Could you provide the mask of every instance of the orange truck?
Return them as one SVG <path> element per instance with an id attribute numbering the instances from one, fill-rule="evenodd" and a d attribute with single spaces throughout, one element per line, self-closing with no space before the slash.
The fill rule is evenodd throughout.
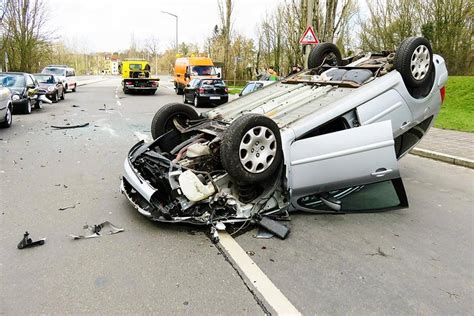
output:
<path id="1" fill-rule="evenodd" d="M 186 86 L 192 79 L 197 78 L 216 79 L 221 77 L 221 74 L 220 74 L 210 58 L 204 57 L 182 57 L 176 59 L 174 70 L 174 82 L 175 90 L 178 95 L 183 94 L 183 91 Z"/>

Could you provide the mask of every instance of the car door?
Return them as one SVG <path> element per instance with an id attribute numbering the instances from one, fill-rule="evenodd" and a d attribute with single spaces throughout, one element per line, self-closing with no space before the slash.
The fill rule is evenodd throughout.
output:
<path id="1" fill-rule="evenodd" d="M 289 183 L 292 203 L 295 208 L 304 208 L 302 201 L 305 197 L 312 196 L 322 197 L 326 204 L 334 206 L 338 210 L 342 209 L 340 202 L 333 194 L 339 190 L 346 190 L 353 187 L 397 180 L 393 185 L 397 184 L 400 177 L 395 154 L 391 120 L 380 122 L 321 135 L 297 140 L 290 145 L 290 153 Z M 398 190 L 400 200 L 405 202 L 404 190 Z"/>

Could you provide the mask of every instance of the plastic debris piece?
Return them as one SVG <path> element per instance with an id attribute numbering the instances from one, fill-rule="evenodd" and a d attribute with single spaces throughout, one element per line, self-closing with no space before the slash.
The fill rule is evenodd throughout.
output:
<path id="1" fill-rule="evenodd" d="M 284 225 L 277 222 L 267 217 L 264 217 L 259 221 L 259 225 L 266 229 L 267 230 L 273 233 L 278 237 L 282 239 L 284 239 L 288 236 L 289 232 L 289 228 Z"/>
<path id="2" fill-rule="evenodd" d="M 83 123 L 85 124 L 71 125 L 51 125 L 52 128 L 61 129 L 69 129 L 80 128 L 85 127 L 89 125 L 89 123 Z"/>
<path id="3" fill-rule="evenodd" d="M 224 231 L 226 228 L 225 224 L 221 222 L 217 222 L 215 226 L 217 230 L 222 231 Z"/>
<path id="4" fill-rule="evenodd" d="M 46 238 L 41 239 L 37 241 L 33 241 L 29 236 L 29 233 L 26 231 L 24 235 L 22 240 L 20 242 L 17 247 L 19 249 L 29 248 L 42 245 L 45 243 Z"/>
<path id="5" fill-rule="evenodd" d="M 99 237 L 105 234 L 110 234 L 108 235 L 119 233 L 124 231 L 125 230 L 114 225 L 110 222 L 106 221 L 102 223 L 97 225 L 86 225 L 82 228 L 87 231 L 91 233 L 87 235 L 86 234 L 82 235 L 75 235 L 71 234 L 70 236 L 75 240 L 80 239 L 86 239 Z"/>
<path id="6" fill-rule="evenodd" d="M 258 230 L 256 236 L 255 234 L 255 238 L 260 239 L 269 239 L 275 236 L 274 235 L 272 232 L 271 232 L 261 227 Z"/>
<path id="7" fill-rule="evenodd" d="M 205 199 L 215 193 L 214 185 L 211 183 L 204 185 L 196 175 L 190 170 L 187 170 L 181 174 L 178 178 L 179 184 L 183 193 L 190 201 L 197 202 Z"/>

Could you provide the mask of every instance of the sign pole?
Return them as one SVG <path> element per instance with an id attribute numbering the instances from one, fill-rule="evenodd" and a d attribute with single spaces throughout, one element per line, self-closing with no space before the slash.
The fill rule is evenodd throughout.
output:
<path id="1" fill-rule="evenodd" d="M 307 27 L 311 27 L 312 25 L 313 20 L 313 16 L 314 0 L 306 0 L 307 2 Z M 303 47 L 305 48 L 304 62 L 304 68 L 307 69 L 308 69 L 308 63 L 309 55 L 312 47 L 311 45 L 307 45 Z"/>

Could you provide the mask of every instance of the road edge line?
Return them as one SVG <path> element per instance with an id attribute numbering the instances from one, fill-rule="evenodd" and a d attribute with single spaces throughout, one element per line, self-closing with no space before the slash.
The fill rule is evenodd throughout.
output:
<path id="1" fill-rule="evenodd" d="M 219 243 L 224 248 L 227 253 L 248 279 L 254 288 L 262 295 L 265 300 L 275 311 L 279 315 L 302 315 L 288 299 L 273 283 L 257 265 L 246 253 L 243 248 L 239 245 L 235 239 L 230 236 L 227 232 L 219 232 Z"/>
<path id="2" fill-rule="evenodd" d="M 445 154 L 434 151 L 418 148 L 414 148 L 410 151 L 410 155 L 411 154 L 447 163 L 472 169 L 474 169 L 474 160 L 469 159 L 456 156 L 452 155 Z"/>

